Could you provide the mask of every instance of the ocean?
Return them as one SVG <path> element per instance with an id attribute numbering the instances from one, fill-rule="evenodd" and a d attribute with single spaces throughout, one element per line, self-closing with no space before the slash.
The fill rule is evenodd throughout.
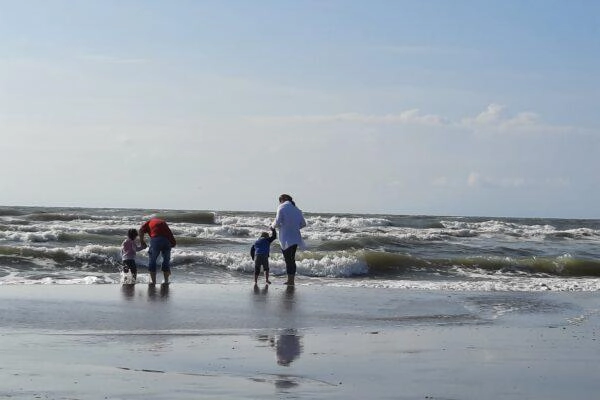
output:
<path id="1" fill-rule="evenodd" d="M 447 291 L 600 291 L 600 220 L 434 216 L 305 213 L 307 226 L 302 232 L 308 248 L 298 253 L 297 283 L 307 285 Z M 172 283 L 201 284 L 253 283 L 253 262 L 250 257 L 250 247 L 273 220 L 274 212 L 168 210 L 23 207 L 0 207 L 0 285 L 57 284 L 119 284 L 124 279 L 121 273 L 120 246 L 129 228 L 137 228 L 150 217 L 155 215 L 167 220 L 178 242 L 172 254 Z M 271 247 L 271 274 L 275 285 L 284 282 L 285 268 L 277 240 Z M 138 252 L 139 282 L 147 282 L 147 251 Z"/>

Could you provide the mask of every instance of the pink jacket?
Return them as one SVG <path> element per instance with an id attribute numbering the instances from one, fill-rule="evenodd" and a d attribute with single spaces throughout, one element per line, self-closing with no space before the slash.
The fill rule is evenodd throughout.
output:
<path id="1" fill-rule="evenodd" d="M 123 241 L 121 253 L 122 253 L 122 260 L 135 260 L 136 256 L 136 252 L 141 250 L 144 248 L 136 245 L 135 241 L 128 238 Z"/>

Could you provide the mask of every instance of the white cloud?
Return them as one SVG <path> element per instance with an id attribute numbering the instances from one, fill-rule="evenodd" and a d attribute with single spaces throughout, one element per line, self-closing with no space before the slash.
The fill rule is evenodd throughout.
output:
<path id="1" fill-rule="evenodd" d="M 405 186 L 403 182 L 399 180 L 391 180 L 387 182 L 387 186 L 389 187 L 396 188 L 400 188 Z"/>
<path id="2" fill-rule="evenodd" d="M 347 123 L 374 124 L 389 124 L 412 125 L 442 126 L 448 123 L 444 118 L 433 114 L 422 115 L 418 109 L 411 109 L 395 114 L 390 114 L 378 115 L 354 113 L 347 113 L 328 115 L 315 115 L 275 116 L 252 117 L 250 120 L 256 123 L 293 124 L 297 123 L 308 124 Z"/>
<path id="3" fill-rule="evenodd" d="M 467 182 L 468 186 L 473 187 L 488 187 L 511 188 L 517 188 L 526 186 L 528 183 L 524 178 L 520 177 L 494 177 L 486 176 L 476 172 L 472 172 L 468 175 Z"/>
<path id="4" fill-rule="evenodd" d="M 503 177 L 483 175 L 484 174 L 472 171 L 467 178 L 467 185 L 470 187 L 490 187 L 507 189 L 508 188 L 523 188 L 527 187 L 532 188 L 564 188 L 569 186 L 570 184 L 569 180 L 561 177 L 551 178 L 553 177 L 542 178 L 538 180 L 530 179 L 532 178 L 527 179 L 523 177 Z"/>
<path id="5" fill-rule="evenodd" d="M 470 51 L 463 48 L 451 47 L 445 47 L 425 45 L 382 45 L 375 48 L 379 50 L 387 53 L 403 55 L 446 55 L 453 55 L 464 54 Z"/>
<path id="6" fill-rule="evenodd" d="M 77 57 L 80 59 L 86 61 L 101 63 L 110 64 L 137 64 L 148 63 L 149 60 L 141 58 L 137 58 L 117 57 L 108 55 L 96 54 L 88 54 Z"/>
<path id="7" fill-rule="evenodd" d="M 528 111 L 520 112 L 512 116 L 507 115 L 507 107 L 503 105 L 492 103 L 483 111 L 474 117 L 467 117 L 462 119 L 456 126 L 482 133 L 556 133 L 573 131 L 573 127 L 561 126 L 555 126 L 544 123 L 538 114 Z"/>
<path id="8" fill-rule="evenodd" d="M 465 118 L 463 121 L 465 125 L 484 125 L 497 124 L 501 120 L 503 112 L 506 107 L 498 104 L 492 103 L 482 112 L 476 116 L 469 118 Z"/>
<path id="9" fill-rule="evenodd" d="M 441 187 L 447 187 L 451 186 L 451 183 L 447 176 L 440 176 L 435 178 L 434 178 L 431 183 L 432 186 Z"/>
<path id="10" fill-rule="evenodd" d="M 480 182 L 481 178 L 480 174 L 479 174 L 475 172 L 471 172 L 468 177 L 467 180 L 467 184 L 472 187 L 474 186 L 478 186 Z"/>
<path id="11" fill-rule="evenodd" d="M 134 143 L 134 141 L 132 137 L 128 135 L 121 134 L 116 136 L 116 141 L 118 145 L 130 145 Z"/>
<path id="12" fill-rule="evenodd" d="M 550 133 L 566 133 L 575 131 L 574 127 L 551 125 L 543 122 L 537 113 L 526 111 L 520 112 L 513 115 L 508 115 L 506 106 L 495 103 L 490 103 L 485 110 L 474 116 L 470 116 L 455 120 L 436 114 L 422 114 L 419 109 L 410 109 L 393 114 L 381 114 L 343 113 L 327 115 L 254 116 L 249 118 L 252 123 L 269 125 L 274 124 L 293 125 L 308 124 L 319 125 L 343 123 L 370 125 L 410 125 L 437 128 L 450 128 L 478 133 L 497 134 Z"/>
<path id="13" fill-rule="evenodd" d="M 571 180 L 563 177 L 558 177 L 556 178 L 547 178 L 544 182 L 546 186 L 550 187 L 559 188 L 564 188 L 569 187 L 571 184 Z"/>

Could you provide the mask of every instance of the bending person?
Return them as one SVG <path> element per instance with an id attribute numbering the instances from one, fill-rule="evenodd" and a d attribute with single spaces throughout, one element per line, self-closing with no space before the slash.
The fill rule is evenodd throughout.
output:
<path id="1" fill-rule="evenodd" d="M 149 253 L 149 262 L 148 267 L 152 284 L 156 283 L 157 258 L 162 254 L 162 269 L 164 277 L 164 283 L 168 284 L 170 273 L 171 275 L 170 264 L 171 248 L 176 247 L 176 241 L 168 225 L 164 220 L 157 218 L 152 218 L 143 224 L 139 230 L 140 240 L 142 247 L 146 245 L 144 238 L 145 233 L 148 233 L 150 237 Z"/>
<path id="2" fill-rule="evenodd" d="M 302 250 L 305 246 L 301 236 L 300 230 L 307 225 L 301 210 L 297 208 L 291 196 L 287 194 L 282 194 L 279 198 L 279 204 L 275 220 L 271 226 L 273 228 L 279 228 L 279 238 L 286 266 L 287 280 L 286 285 L 295 285 L 296 264 L 295 255 L 299 246 Z"/>

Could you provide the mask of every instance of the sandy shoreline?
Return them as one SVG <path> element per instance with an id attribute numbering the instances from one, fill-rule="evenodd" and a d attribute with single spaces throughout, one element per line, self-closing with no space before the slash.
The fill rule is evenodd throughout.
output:
<path id="1" fill-rule="evenodd" d="M 595 399 L 600 388 L 597 378 L 597 361 L 599 357 L 600 300 L 596 293 L 455 293 L 302 286 L 290 292 L 283 286 L 255 289 L 250 285 L 172 285 L 169 289 L 139 285 L 131 288 L 109 285 L 0 286 L 0 347 L 3 361 L 0 370 L 0 398 L 97 399 L 297 398 L 494 399 Z"/>

